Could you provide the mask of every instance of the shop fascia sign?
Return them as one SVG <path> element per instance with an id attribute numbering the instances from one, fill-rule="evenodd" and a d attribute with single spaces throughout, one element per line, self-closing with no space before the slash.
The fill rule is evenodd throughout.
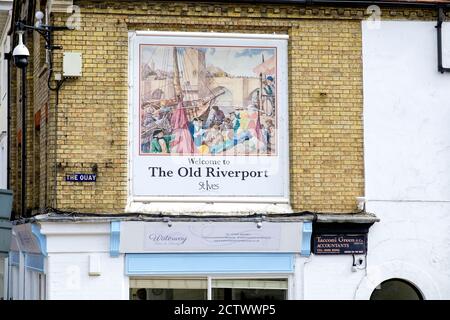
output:
<path id="1" fill-rule="evenodd" d="M 302 240 L 302 222 L 277 223 L 265 222 L 259 225 L 254 222 L 174 222 L 169 224 L 165 222 L 142 222 L 128 221 L 121 223 L 120 252 L 129 253 L 174 252 L 293 252 L 300 252 Z"/>

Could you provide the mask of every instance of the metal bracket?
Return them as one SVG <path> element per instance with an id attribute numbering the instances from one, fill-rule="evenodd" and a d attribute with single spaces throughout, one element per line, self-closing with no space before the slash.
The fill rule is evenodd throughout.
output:
<path id="1" fill-rule="evenodd" d="M 67 27 L 63 27 L 46 25 L 43 24 L 39 26 L 33 26 L 27 25 L 22 21 L 17 21 L 16 26 L 17 30 L 33 30 L 37 32 L 45 39 L 46 43 L 45 49 L 50 50 L 50 51 L 58 49 L 62 49 L 62 46 L 56 46 L 52 44 L 52 34 L 54 31 L 73 30 Z"/>
<path id="2" fill-rule="evenodd" d="M 442 57 L 442 23 L 444 22 L 446 15 L 444 9 L 445 8 L 439 7 L 438 10 L 438 18 L 436 27 L 437 31 L 437 43 L 438 63 L 438 71 L 442 73 L 446 72 L 450 72 L 450 68 L 446 67 L 443 66 Z"/>

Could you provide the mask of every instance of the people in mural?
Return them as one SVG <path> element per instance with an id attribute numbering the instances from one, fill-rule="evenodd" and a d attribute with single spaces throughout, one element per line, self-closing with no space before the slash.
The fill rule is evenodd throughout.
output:
<path id="1" fill-rule="evenodd" d="M 194 118 L 192 122 L 191 123 L 191 132 L 195 147 L 198 148 L 202 145 L 202 143 L 204 140 L 205 132 L 206 132 L 203 128 L 203 121 L 199 118 Z"/>
<path id="2" fill-rule="evenodd" d="M 153 153 L 170 153 L 170 143 L 172 139 L 172 136 L 168 135 L 169 136 L 165 136 L 163 131 L 158 129 L 156 130 L 155 130 L 153 134 L 154 136 L 151 143 L 151 147 L 150 152 Z"/>
<path id="3" fill-rule="evenodd" d="M 188 125 L 189 121 L 187 116 L 186 111 L 183 105 L 182 97 L 181 95 L 177 97 L 178 99 L 178 104 L 176 109 L 173 113 L 171 118 L 171 122 L 172 132 L 173 138 L 170 144 L 171 149 L 173 153 L 186 154 L 191 154 L 195 152 L 194 144 Z"/>
<path id="4" fill-rule="evenodd" d="M 141 154 L 200 155 L 276 155 L 276 127 L 277 121 L 275 48 L 209 47 L 202 48 L 192 47 L 176 47 L 152 45 L 142 46 L 140 106 L 141 124 L 140 128 Z"/>
<path id="5" fill-rule="evenodd" d="M 265 106 L 265 110 L 266 114 L 270 116 L 275 113 L 275 99 L 274 92 L 275 88 L 273 82 L 274 80 L 272 76 L 267 76 L 266 80 L 264 80 L 264 88 L 263 86 L 265 101 L 266 101 Z"/>
<path id="6" fill-rule="evenodd" d="M 213 106 L 205 123 L 205 128 L 209 128 L 213 123 L 217 122 L 221 125 L 225 118 L 225 115 L 223 111 L 218 108 L 220 107 L 216 106 Z"/>

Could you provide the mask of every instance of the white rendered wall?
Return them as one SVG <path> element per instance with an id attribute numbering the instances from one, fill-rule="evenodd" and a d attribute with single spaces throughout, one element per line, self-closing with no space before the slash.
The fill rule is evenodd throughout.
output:
<path id="1" fill-rule="evenodd" d="M 371 200 L 395 200 L 450 201 L 450 106 L 450 73 L 441 74 L 437 70 L 437 46 L 435 22 L 396 22 L 382 22 L 380 29 L 370 29 L 363 22 L 363 61 L 364 105 L 366 197 Z M 444 64 L 450 67 L 450 23 L 443 23 Z"/>
<path id="2" fill-rule="evenodd" d="M 7 276 L 7 274 L 5 276 L 5 272 L 7 273 L 7 270 L 5 270 L 5 258 L 8 257 L 0 253 L 0 299 L 5 299 L 4 289 L 5 289 L 4 283 L 5 279 Z"/>
<path id="3" fill-rule="evenodd" d="M 382 221 L 375 225 L 369 234 L 369 277 L 373 283 L 389 277 L 402 277 L 416 284 L 426 298 L 437 298 L 450 299 L 450 176 L 450 73 L 438 73 L 437 68 L 437 46 L 435 22 L 383 22 L 380 29 L 371 30 L 363 23 L 365 157 L 367 210 L 376 213 Z M 450 23 L 443 23 L 443 59 L 446 66 L 450 66 Z"/>
<path id="4" fill-rule="evenodd" d="M 59 253 L 50 255 L 48 259 L 47 290 L 47 299 L 52 300 L 103 300 L 101 299 L 113 300 L 128 299 L 128 285 L 127 278 L 124 271 L 124 259 L 123 255 L 115 258 L 110 257 L 108 253 L 97 253 L 101 263 L 101 276 L 89 276 L 89 258 L 87 253 Z"/>
<path id="5" fill-rule="evenodd" d="M 363 38 L 364 118 L 365 144 L 364 148 L 365 170 L 366 210 L 375 214 L 382 220 L 373 225 L 369 232 L 368 269 L 351 272 L 352 256 L 312 256 L 305 268 L 306 299 L 369 299 L 372 292 L 381 282 L 391 278 L 402 278 L 415 284 L 426 299 L 450 299 L 450 73 L 441 74 L 437 71 L 436 22 L 382 21 L 379 29 L 370 29 L 366 22 L 362 23 Z M 450 23 L 443 23 L 444 66 L 450 67 Z"/>
<path id="6" fill-rule="evenodd" d="M 41 232 L 46 235 L 48 255 L 47 262 L 47 300 L 75 300 L 128 299 L 128 279 L 125 275 L 124 264 L 124 256 L 110 257 L 110 223 L 41 223 Z M 100 260 L 100 276 L 89 275 L 89 255 Z"/>
<path id="7" fill-rule="evenodd" d="M 357 272 L 352 272 L 351 269 L 353 260 L 351 255 L 311 255 L 310 260 L 305 266 L 304 287 L 304 299 L 309 300 L 351 300 L 355 298 L 356 289 L 358 284 L 365 275 L 365 270 L 357 270 Z"/>
<path id="8" fill-rule="evenodd" d="M 7 94 L 8 90 L 7 75 L 8 61 L 5 59 L 3 59 L 5 53 L 10 52 L 9 45 L 9 38 L 10 38 L 7 34 L 9 28 L 11 16 L 9 11 L 8 13 L 8 17 L 5 25 L 3 29 L 4 30 L 0 30 L 1 34 L 0 43 L 0 112 L 0 189 L 6 189 L 7 185 L 7 139 L 8 139 L 6 135 L 7 131 Z"/>
<path id="9" fill-rule="evenodd" d="M 7 137 L 5 133 L 2 137 L 0 134 L 0 189 L 6 189 L 7 187 Z M 1 119 L 2 115 L 0 115 Z M 0 132 L 1 134 L 1 129 Z"/>

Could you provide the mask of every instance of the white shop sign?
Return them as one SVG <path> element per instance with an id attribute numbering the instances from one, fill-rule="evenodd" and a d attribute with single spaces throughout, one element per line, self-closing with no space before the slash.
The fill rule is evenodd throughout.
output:
<path id="1" fill-rule="evenodd" d="M 300 252 L 302 232 L 302 223 L 277 223 L 263 222 L 260 229 L 255 222 L 173 222 L 170 228 L 166 222 L 121 222 L 120 247 L 120 252 L 127 253 L 172 252 Z"/>

